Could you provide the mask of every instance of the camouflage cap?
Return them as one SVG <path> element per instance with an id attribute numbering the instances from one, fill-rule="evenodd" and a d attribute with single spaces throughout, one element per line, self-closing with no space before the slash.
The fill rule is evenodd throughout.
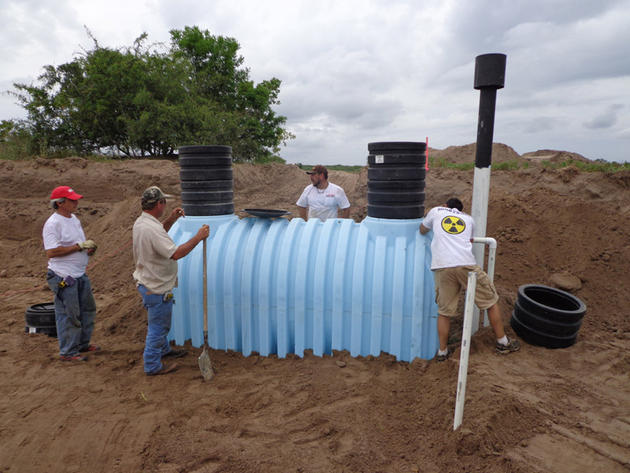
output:
<path id="1" fill-rule="evenodd" d="M 144 191 L 142 195 L 142 204 L 148 204 L 155 203 L 162 199 L 172 198 L 173 196 L 168 194 L 164 194 L 160 188 L 156 186 L 151 186 Z"/>

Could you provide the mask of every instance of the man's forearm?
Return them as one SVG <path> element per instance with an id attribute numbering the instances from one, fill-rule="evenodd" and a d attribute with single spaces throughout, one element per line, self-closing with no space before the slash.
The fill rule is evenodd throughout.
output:
<path id="1" fill-rule="evenodd" d="M 171 257 L 171 259 L 176 260 L 184 257 L 190 253 L 196 246 L 201 240 L 198 235 L 194 235 L 190 240 L 185 243 L 181 244 L 176 250 Z"/>
<path id="2" fill-rule="evenodd" d="M 163 223 L 163 228 L 164 228 L 167 233 L 177 219 L 176 218 L 172 218 L 172 216 L 169 216 Z"/>
<path id="3" fill-rule="evenodd" d="M 81 248 L 78 243 L 73 245 L 65 247 L 61 246 L 50 250 L 46 250 L 46 257 L 51 258 L 65 256 L 76 252 L 80 252 Z"/>

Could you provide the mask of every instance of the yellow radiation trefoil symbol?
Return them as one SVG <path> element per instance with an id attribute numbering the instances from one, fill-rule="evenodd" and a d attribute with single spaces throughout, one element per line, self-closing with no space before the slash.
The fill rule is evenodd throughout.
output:
<path id="1" fill-rule="evenodd" d="M 441 220 L 441 226 L 444 231 L 450 234 L 460 234 L 465 230 L 466 226 L 465 222 L 460 218 L 448 216 Z"/>

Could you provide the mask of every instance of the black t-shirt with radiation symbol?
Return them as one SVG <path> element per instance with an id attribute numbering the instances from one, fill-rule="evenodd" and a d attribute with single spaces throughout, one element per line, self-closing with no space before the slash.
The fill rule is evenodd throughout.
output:
<path id="1" fill-rule="evenodd" d="M 471 240 L 475 222 L 471 216 L 457 210 L 444 207 L 436 207 L 431 209 L 421 224 L 433 231 L 431 246 L 432 260 L 431 269 L 436 269 L 449 267 L 473 265 L 476 263 L 472 250 Z"/>

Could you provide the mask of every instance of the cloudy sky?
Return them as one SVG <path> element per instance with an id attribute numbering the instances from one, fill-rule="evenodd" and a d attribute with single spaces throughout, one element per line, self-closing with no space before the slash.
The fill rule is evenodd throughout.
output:
<path id="1" fill-rule="evenodd" d="M 509 145 L 521 154 L 542 149 L 574 151 L 592 159 L 630 162 L 630 0 L 265 0 L 0 0 L 0 91 L 11 90 L 13 82 L 33 83 L 46 64 L 61 65 L 83 50 L 93 48 L 86 26 L 103 47 L 129 47 L 142 32 L 148 33 L 150 42 L 169 42 L 169 30 L 196 25 L 216 35 L 235 37 L 254 82 L 277 76 L 282 82 L 278 112 L 287 117 L 287 127 L 295 136 L 280 153 L 290 163 L 365 164 L 369 141 L 425 141 L 437 149 L 476 142 L 479 93 L 473 87 L 475 56 L 487 53 L 507 54 L 505 89 L 498 90 L 494 140 Z M 0 119 L 24 118 L 24 112 L 7 93 L 0 95 Z"/>

